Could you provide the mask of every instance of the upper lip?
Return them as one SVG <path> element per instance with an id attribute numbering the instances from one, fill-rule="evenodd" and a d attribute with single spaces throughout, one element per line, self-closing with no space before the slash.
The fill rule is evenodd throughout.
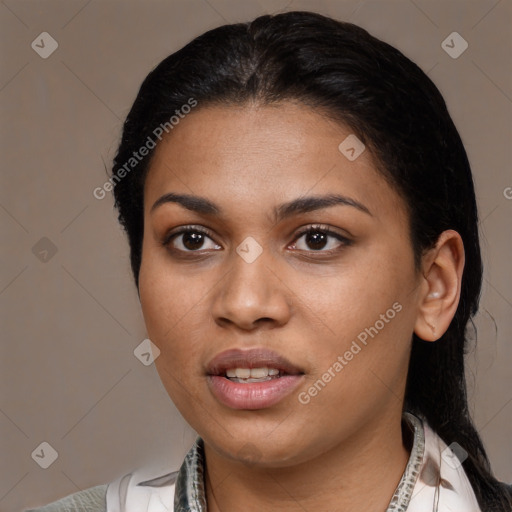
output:
<path id="1" fill-rule="evenodd" d="M 286 374 L 300 374 L 305 372 L 295 366 L 283 356 L 271 350 L 263 348 L 256 348 L 254 349 L 231 349 L 220 353 L 213 358 L 208 364 L 206 369 L 207 375 L 223 375 L 228 369 L 239 368 L 263 368 L 261 367 L 275 368 Z"/>

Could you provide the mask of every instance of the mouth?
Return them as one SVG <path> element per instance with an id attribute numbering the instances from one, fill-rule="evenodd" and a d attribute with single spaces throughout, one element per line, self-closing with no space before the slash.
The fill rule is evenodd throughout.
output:
<path id="1" fill-rule="evenodd" d="M 224 405 L 234 409 L 260 409 L 270 407 L 276 404 L 295 389 L 303 379 L 304 371 L 277 353 L 266 349 L 257 349 L 245 350 L 233 349 L 221 353 L 208 364 L 206 372 L 209 386 L 216 399 Z"/>
<path id="2" fill-rule="evenodd" d="M 227 369 L 224 376 L 232 382 L 247 383 L 264 382 L 282 377 L 285 373 L 276 368 L 261 367 L 257 368 L 250 368 L 239 367 L 235 368 Z"/>
<path id="3" fill-rule="evenodd" d="M 284 357 L 273 351 L 266 349 L 252 349 L 246 350 L 232 349 L 221 353 L 212 359 L 208 365 L 206 371 L 207 374 L 213 376 L 222 376 L 236 382 L 250 382 L 255 379 L 258 382 L 279 378 L 285 375 L 297 375 L 305 373 L 302 370 L 294 365 Z"/>

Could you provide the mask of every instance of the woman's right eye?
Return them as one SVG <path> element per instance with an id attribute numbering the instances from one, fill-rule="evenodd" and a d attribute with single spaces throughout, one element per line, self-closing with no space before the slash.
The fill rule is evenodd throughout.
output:
<path id="1" fill-rule="evenodd" d="M 212 240 L 207 231 L 193 227 L 187 227 L 171 233 L 166 236 L 163 242 L 163 245 L 172 250 L 184 252 L 197 252 L 201 249 L 205 250 L 220 249 L 221 247 Z M 210 241 L 210 247 L 203 247 L 208 240 Z"/>

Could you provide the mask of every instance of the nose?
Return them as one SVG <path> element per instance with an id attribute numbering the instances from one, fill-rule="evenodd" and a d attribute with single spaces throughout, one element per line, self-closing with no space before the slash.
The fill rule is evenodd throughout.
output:
<path id="1" fill-rule="evenodd" d="M 231 255 L 230 269 L 217 288 L 217 293 L 213 301 L 212 313 L 216 323 L 223 327 L 234 325 L 243 330 L 251 331 L 258 328 L 269 328 L 281 326 L 288 322 L 291 314 L 292 298 L 292 292 L 279 275 L 272 256 L 269 252 L 264 250 L 262 254 L 254 261 L 250 262 L 246 261 L 235 252 Z"/>

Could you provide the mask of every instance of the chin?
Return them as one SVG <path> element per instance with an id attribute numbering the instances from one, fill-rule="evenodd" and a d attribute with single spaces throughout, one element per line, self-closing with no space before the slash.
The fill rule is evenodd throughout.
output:
<path id="1" fill-rule="evenodd" d="M 221 456 L 241 463 L 245 465 L 264 468 L 273 468 L 286 467 L 304 462 L 309 459 L 305 449 L 303 438 L 299 433 L 293 434 L 289 433 L 277 439 L 273 436 L 252 433 L 246 429 L 244 433 L 229 431 L 233 436 L 228 437 L 220 432 L 211 436 L 201 436 L 207 445 Z M 298 446 L 297 439 L 303 440 Z"/>

